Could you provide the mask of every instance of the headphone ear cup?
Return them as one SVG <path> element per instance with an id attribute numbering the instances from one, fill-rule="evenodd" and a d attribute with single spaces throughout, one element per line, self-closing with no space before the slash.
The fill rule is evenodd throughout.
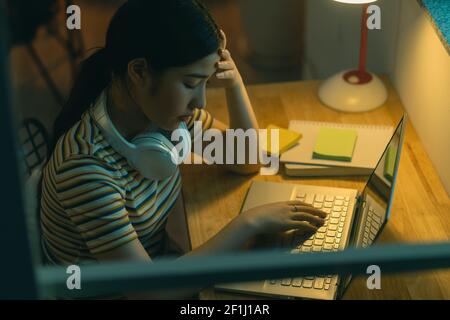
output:
<path id="1" fill-rule="evenodd" d="M 171 142 L 160 133 L 154 132 L 139 135 L 133 139 L 133 143 L 136 147 L 136 157 L 132 161 L 135 168 L 146 178 L 154 180 L 162 180 L 167 178 L 174 174 L 178 164 L 177 159 L 175 159 L 172 150 L 173 146 Z"/>
<path id="2" fill-rule="evenodd" d="M 175 146 L 170 139 L 160 132 L 147 131 L 137 136 L 132 140 L 132 145 L 136 148 L 129 160 L 131 165 L 141 173 L 145 177 L 152 180 L 162 180 L 167 178 L 174 174 L 178 165 L 182 163 L 190 154 L 191 150 L 191 140 L 190 133 L 183 121 L 177 129 L 172 134 L 173 139 L 177 139 L 182 141 Z"/>

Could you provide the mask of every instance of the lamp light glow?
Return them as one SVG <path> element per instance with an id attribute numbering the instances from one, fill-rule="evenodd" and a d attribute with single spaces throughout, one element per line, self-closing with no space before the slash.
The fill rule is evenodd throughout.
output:
<path id="1" fill-rule="evenodd" d="M 342 3 L 355 4 L 366 4 L 375 2 L 378 0 L 334 0 L 334 1 Z"/>

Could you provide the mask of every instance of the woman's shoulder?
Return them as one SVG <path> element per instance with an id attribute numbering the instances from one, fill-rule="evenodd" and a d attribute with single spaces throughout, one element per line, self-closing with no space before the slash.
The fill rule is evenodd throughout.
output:
<path id="1" fill-rule="evenodd" d="M 88 112 L 85 112 L 79 121 L 77 122 L 59 138 L 55 146 L 53 153 L 59 155 L 60 161 L 69 158 L 79 158 L 84 156 L 89 158 L 96 157 L 96 152 L 101 144 L 104 140 L 103 136 Z"/>
<path id="2" fill-rule="evenodd" d="M 103 136 L 98 128 L 93 121 L 88 112 L 82 115 L 81 120 L 76 123 L 58 139 L 49 162 L 52 162 L 53 168 L 61 168 L 65 166 L 78 166 L 96 168 L 102 170 L 114 171 L 114 166 L 108 161 L 109 157 L 104 154 L 108 153 L 103 149 L 108 149 Z"/>
<path id="3" fill-rule="evenodd" d="M 89 154 L 75 153 L 63 155 L 56 150 L 50 159 L 44 169 L 43 176 L 44 183 L 51 183 L 59 192 L 73 188 L 77 188 L 83 186 L 103 186 L 108 185 L 123 194 L 124 188 L 121 174 L 113 167 L 106 162 L 99 158 Z"/>

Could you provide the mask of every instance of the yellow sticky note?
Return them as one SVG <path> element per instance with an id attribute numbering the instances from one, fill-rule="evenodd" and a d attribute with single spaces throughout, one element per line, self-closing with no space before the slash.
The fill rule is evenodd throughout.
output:
<path id="1" fill-rule="evenodd" d="M 315 147 L 313 153 L 313 158 L 320 159 L 332 160 L 341 161 L 345 161 L 350 162 L 352 158 L 357 138 L 357 132 L 354 130 L 330 128 L 321 128 L 318 134 Z"/>
<path id="2" fill-rule="evenodd" d="M 297 132 L 279 127 L 271 124 L 267 128 L 267 144 L 265 147 L 263 144 L 262 148 L 269 154 L 275 153 L 276 154 L 280 154 L 294 146 L 302 137 L 302 134 Z M 278 147 L 279 150 L 272 150 L 272 130 L 278 130 L 278 136 L 279 140 Z"/>

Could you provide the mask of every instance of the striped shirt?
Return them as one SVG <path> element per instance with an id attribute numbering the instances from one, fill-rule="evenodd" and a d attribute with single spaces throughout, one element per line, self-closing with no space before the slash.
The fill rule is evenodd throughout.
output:
<path id="1" fill-rule="evenodd" d="M 157 256 L 163 247 L 167 217 L 181 191 L 181 178 L 178 168 L 172 176 L 160 181 L 147 179 L 129 165 L 126 159 L 112 148 L 89 113 L 85 112 L 80 120 L 59 139 L 51 157 L 43 171 L 41 210 L 42 247 L 47 263 L 67 265 L 96 262 L 95 255 L 106 252 L 136 239 L 140 241 L 150 256 Z M 213 119 L 205 110 L 195 109 L 194 115 L 187 124 L 192 136 L 194 121 L 202 121 L 203 130 L 211 127 Z"/>

